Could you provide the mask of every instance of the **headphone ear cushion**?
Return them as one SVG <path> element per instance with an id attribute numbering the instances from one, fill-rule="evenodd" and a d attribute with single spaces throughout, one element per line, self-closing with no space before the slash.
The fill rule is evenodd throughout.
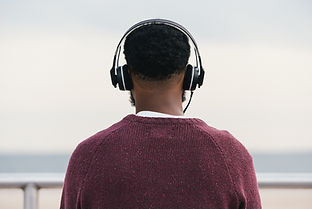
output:
<path id="1" fill-rule="evenodd" d="M 124 65 L 122 66 L 117 68 L 117 77 L 118 85 L 120 90 L 131 90 L 133 87 L 132 81 L 128 71 L 128 65 Z"/>
<path id="2" fill-rule="evenodd" d="M 183 90 L 190 90 L 192 91 L 196 89 L 196 86 L 198 82 L 198 76 L 199 72 L 197 67 L 193 67 L 192 65 L 188 64 L 186 68 L 186 70 L 183 83 Z"/>

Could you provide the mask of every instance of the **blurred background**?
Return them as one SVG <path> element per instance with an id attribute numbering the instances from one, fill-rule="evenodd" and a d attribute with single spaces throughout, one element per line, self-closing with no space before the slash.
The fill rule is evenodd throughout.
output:
<path id="1" fill-rule="evenodd" d="M 135 109 L 130 105 L 128 92 L 122 92 L 112 86 L 109 74 L 116 46 L 124 32 L 132 25 L 144 19 L 153 18 L 163 18 L 175 21 L 186 27 L 194 37 L 198 45 L 206 73 L 204 85 L 195 91 L 191 104 L 186 113 L 187 117 L 198 117 L 211 126 L 230 131 L 249 151 L 253 155 L 256 172 L 312 172 L 312 82 L 312 2 L 307 0 L 292 1 L 288 0 L 262 1 L 209 1 L 205 0 L 185 1 L 171 0 L 145 1 L 141 0 L 123 1 L 78 1 L 0 0 L 0 173 L 47 172 L 55 172 L 64 173 L 71 153 L 81 141 L 119 121 L 128 114 L 135 114 Z M 260 190 L 264 208 L 312 208 L 311 190 Z M 22 208 L 22 192 L 18 190 L 0 190 L 0 208 Z M 40 208 L 58 208 L 61 189 L 41 191 Z M 189 63 L 194 63 L 194 54 Z"/>

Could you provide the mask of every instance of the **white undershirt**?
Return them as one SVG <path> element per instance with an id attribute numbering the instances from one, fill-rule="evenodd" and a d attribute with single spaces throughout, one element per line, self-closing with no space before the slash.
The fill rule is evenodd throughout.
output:
<path id="1" fill-rule="evenodd" d="M 167 114 L 153 111 L 141 111 L 136 114 L 137 116 L 148 117 L 156 117 L 171 118 L 187 118 L 187 117 L 183 115 L 184 116 L 179 116 Z"/>

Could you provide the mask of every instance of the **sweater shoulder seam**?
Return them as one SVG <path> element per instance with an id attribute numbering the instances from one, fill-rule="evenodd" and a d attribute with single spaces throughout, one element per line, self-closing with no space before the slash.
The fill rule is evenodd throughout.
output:
<path id="1" fill-rule="evenodd" d="M 233 180 L 232 176 L 231 176 L 228 164 L 226 160 L 225 161 L 225 156 L 223 150 L 220 146 L 216 141 L 213 136 L 209 133 L 204 131 L 199 128 L 199 131 L 203 133 L 208 135 L 209 139 L 210 138 L 213 143 L 217 148 L 220 153 L 225 164 L 226 170 L 231 182 L 232 188 L 234 191 L 237 202 L 239 205 L 239 201 L 240 202 L 238 197 L 238 193 L 236 189 L 237 186 Z M 191 124 L 196 128 L 198 128 L 195 124 Z"/>

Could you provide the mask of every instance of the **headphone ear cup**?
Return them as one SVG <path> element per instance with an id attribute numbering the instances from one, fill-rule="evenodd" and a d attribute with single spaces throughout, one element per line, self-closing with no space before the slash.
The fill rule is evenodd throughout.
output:
<path id="1" fill-rule="evenodd" d="M 131 90 L 133 87 L 132 81 L 130 76 L 128 72 L 128 65 L 124 65 L 122 66 L 117 68 L 117 77 L 118 85 L 120 90 Z"/>
<path id="2" fill-rule="evenodd" d="M 186 68 L 186 70 L 183 83 L 183 90 L 188 90 L 192 91 L 196 89 L 196 86 L 198 82 L 198 76 L 199 72 L 197 67 L 193 67 L 192 65 L 188 64 Z"/>
<path id="3" fill-rule="evenodd" d="M 117 82 L 118 84 L 117 80 L 117 76 L 115 74 L 115 70 L 113 66 L 110 71 L 111 80 L 112 84 L 116 89 L 117 86 Z"/>

